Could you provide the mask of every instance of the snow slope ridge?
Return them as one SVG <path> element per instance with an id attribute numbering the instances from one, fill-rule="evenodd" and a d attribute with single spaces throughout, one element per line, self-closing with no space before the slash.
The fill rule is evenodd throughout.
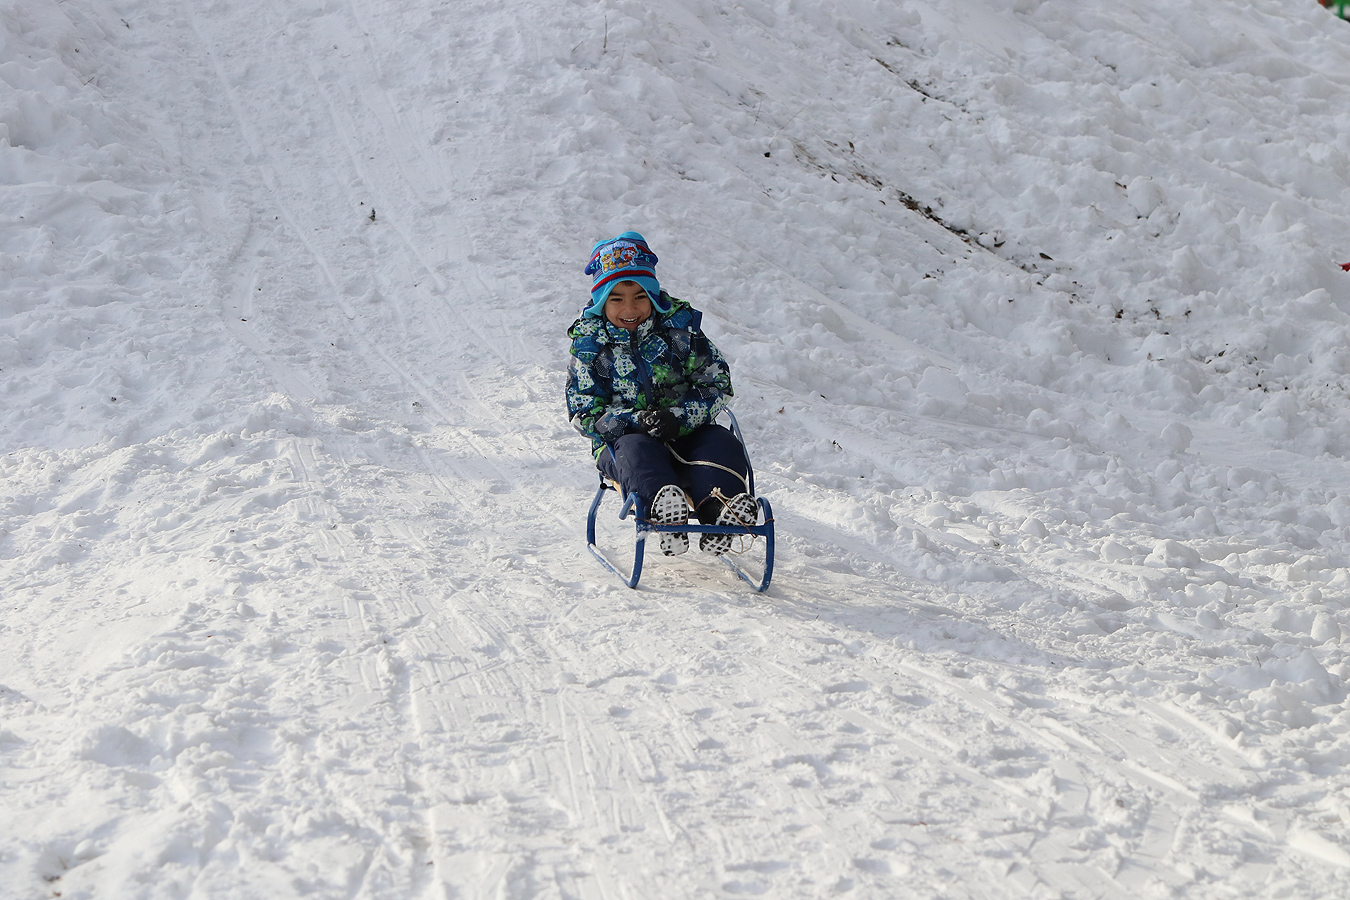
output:
<path id="1" fill-rule="evenodd" d="M 1350 885 L 1350 662 L 1343 648 L 1350 621 L 1350 276 L 1342 271 L 1350 166 L 1350 29 L 1313 1 L 1001 0 L 485 3 L 38 0 L 0 7 L 0 196 L 0 898 L 822 897 L 1332 897 Z M 632 592 L 595 566 L 581 538 L 595 476 L 561 406 L 566 329 L 579 310 L 590 242 L 633 227 L 653 242 L 664 287 L 695 304 L 734 368 L 737 413 L 777 519 L 780 561 L 766 597 L 699 556 L 652 562 Z M 632 529 L 608 514 L 599 538 L 622 558 Z"/>

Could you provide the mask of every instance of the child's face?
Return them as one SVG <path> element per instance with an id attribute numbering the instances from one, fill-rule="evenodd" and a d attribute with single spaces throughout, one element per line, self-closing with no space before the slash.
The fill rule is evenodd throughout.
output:
<path id="1" fill-rule="evenodd" d="M 622 281 L 613 286 L 604 306 L 604 313 L 607 320 L 617 327 L 631 331 L 635 330 L 652 315 L 652 306 L 649 298 L 641 286 L 634 281 Z"/>

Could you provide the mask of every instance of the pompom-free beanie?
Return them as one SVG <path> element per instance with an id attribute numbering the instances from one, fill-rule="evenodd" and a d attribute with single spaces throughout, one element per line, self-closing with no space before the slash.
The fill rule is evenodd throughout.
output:
<path id="1" fill-rule="evenodd" d="M 642 287 L 655 309 L 663 314 L 670 311 L 668 305 L 662 305 L 660 284 L 653 271 L 658 259 L 648 246 L 643 235 L 629 230 L 613 238 L 597 242 L 593 248 L 585 273 L 593 276 L 592 301 L 583 315 L 601 317 L 604 305 L 614 285 L 622 281 L 634 281 Z"/>

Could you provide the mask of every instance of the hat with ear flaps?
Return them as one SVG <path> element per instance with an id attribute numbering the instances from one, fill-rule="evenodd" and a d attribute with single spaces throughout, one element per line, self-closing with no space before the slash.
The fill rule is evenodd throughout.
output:
<path id="1" fill-rule="evenodd" d="M 640 285 L 657 311 L 663 313 L 670 312 L 669 304 L 662 304 L 660 284 L 653 271 L 658 259 L 648 246 L 643 235 L 629 230 L 613 238 L 597 242 L 593 248 L 585 273 L 593 276 L 592 303 L 584 310 L 584 315 L 602 317 L 605 303 L 614 285 L 624 281 L 632 281 Z"/>

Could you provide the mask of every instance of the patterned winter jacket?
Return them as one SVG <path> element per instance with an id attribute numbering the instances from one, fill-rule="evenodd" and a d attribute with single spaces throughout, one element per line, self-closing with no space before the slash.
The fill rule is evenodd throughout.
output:
<path id="1" fill-rule="evenodd" d="M 566 391 L 569 418 L 581 433 L 591 438 L 593 451 L 597 456 L 607 443 L 625 434 L 644 431 L 636 422 L 636 412 L 653 408 L 668 408 L 678 419 L 681 437 L 714 420 L 733 394 L 728 365 L 715 346 L 700 330 L 702 314 L 685 302 L 662 292 L 660 297 L 671 309 L 670 313 L 655 312 L 633 332 L 613 326 L 604 317 L 582 317 L 569 328 L 571 358 Z"/>

